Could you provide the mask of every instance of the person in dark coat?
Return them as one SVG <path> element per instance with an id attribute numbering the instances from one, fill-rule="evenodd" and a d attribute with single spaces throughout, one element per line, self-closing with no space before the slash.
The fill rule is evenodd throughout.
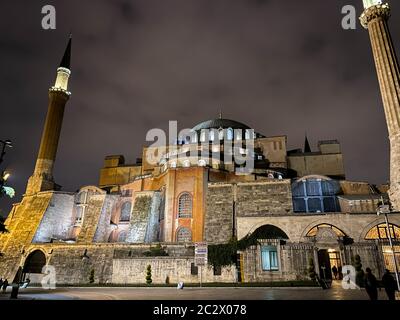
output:
<path id="1" fill-rule="evenodd" d="M 343 266 L 339 265 L 338 270 L 338 275 L 340 280 L 344 279 L 343 278 L 342 267 Z"/>
<path id="2" fill-rule="evenodd" d="M 8 281 L 9 280 L 5 279 L 2 285 L 2 292 L 5 293 L 6 293 L 6 290 L 8 286 Z"/>
<path id="3" fill-rule="evenodd" d="M 364 283 L 366 291 L 371 301 L 372 300 L 378 300 L 377 280 L 375 276 L 373 275 L 371 270 L 370 268 L 366 268 L 366 274 L 364 279 Z"/>
<path id="4" fill-rule="evenodd" d="M 338 270 L 336 266 L 333 266 L 332 268 L 332 272 L 334 276 L 335 280 L 337 280 L 338 272 Z"/>
<path id="5" fill-rule="evenodd" d="M 394 278 L 388 269 L 386 269 L 385 273 L 382 278 L 382 283 L 384 287 L 389 300 L 395 300 L 395 292 L 398 288 L 397 289 L 397 284 Z"/>

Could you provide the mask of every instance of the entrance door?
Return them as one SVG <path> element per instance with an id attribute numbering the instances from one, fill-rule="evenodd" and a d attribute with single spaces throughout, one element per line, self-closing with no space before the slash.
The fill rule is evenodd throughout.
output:
<path id="1" fill-rule="evenodd" d="M 331 266 L 329 252 L 328 254 L 328 250 L 324 249 L 322 249 L 318 251 L 318 259 L 320 271 L 320 277 L 323 279 L 328 280 L 332 280 Z"/>

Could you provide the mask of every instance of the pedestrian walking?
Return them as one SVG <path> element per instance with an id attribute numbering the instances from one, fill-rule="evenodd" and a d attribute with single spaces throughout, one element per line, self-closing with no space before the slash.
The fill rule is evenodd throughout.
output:
<path id="1" fill-rule="evenodd" d="M 371 270 L 370 268 L 366 268 L 366 274 L 364 279 L 364 283 L 366 291 L 371 301 L 372 300 L 378 300 L 377 280 L 375 276 L 373 275 Z"/>
<path id="2" fill-rule="evenodd" d="M 395 300 L 395 292 L 397 289 L 397 284 L 394 278 L 388 269 L 387 270 L 386 268 L 385 273 L 382 278 L 382 284 L 384 288 L 389 300 Z"/>
<path id="3" fill-rule="evenodd" d="M 2 293 L 6 293 L 6 290 L 8 286 L 8 281 L 9 280 L 5 279 L 2 285 Z"/>
<path id="4" fill-rule="evenodd" d="M 334 276 L 335 280 L 337 280 L 338 274 L 338 270 L 336 266 L 333 266 L 332 268 L 332 272 Z"/>

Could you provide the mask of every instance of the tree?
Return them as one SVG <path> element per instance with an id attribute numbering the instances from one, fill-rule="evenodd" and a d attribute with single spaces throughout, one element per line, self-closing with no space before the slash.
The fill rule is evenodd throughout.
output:
<path id="1" fill-rule="evenodd" d="M 362 268 L 361 258 L 357 253 L 354 258 L 354 262 L 353 264 L 355 268 L 356 272 L 356 284 L 361 287 L 363 287 L 364 279 L 364 272 Z"/>
<path id="2" fill-rule="evenodd" d="M 314 259 L 312 258 L 309 259 L 308 272 L 309 276 L 311 280 L 315 281 L 316 279 L 316 274 L 315 270 Z"/>
<path id="3" fill-rule="evenodd" d="M 91 269 L 89 277 L 89 283 L 91 284 L 95 282 L 95 276 L 94 278 L 95 272 L 95 270 L 93 269 Z"/>
<path id="4" fill-rule="evenodd" d="M 146 282 L 149 286 L 152 282 L 152 276 L 151 269 L 151 265 L 148 265 L 146 271 Z"/>

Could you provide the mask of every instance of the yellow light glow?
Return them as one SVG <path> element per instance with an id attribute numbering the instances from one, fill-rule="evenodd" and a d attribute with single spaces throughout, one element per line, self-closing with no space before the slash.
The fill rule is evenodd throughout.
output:
<path id="1" fill-rule="evenodd" d="M 10 177 L 10 173 L 4 173 L 3 178 L 4 181 L 8 181 L 6 180 Z"/>

